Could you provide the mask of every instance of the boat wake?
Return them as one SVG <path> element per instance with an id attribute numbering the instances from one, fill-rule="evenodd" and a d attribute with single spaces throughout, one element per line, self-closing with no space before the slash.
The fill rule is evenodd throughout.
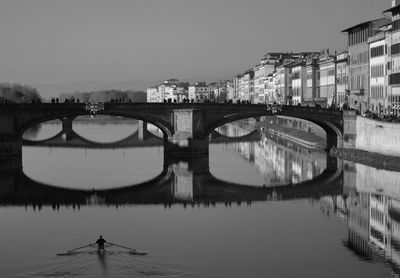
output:
<path id="1" fill-rule="evenodd" d="M 26 273 L 23 277 L 47 277 L 51 278 L 68 277 L 88 278 L 91 277 L 119 277 L 123 278 L 128 277 L 186 277 L 186 275 L 176 267 L 157 265 L 151 262 L 150 257 L 143 256 L 139 257 L 133 256 L 127 251 L 108 251 L 103 255 L 98 254 L 97 251 L 80 251 L 68 256 L 57 256 L 50 262 L 51 266 Z"/>

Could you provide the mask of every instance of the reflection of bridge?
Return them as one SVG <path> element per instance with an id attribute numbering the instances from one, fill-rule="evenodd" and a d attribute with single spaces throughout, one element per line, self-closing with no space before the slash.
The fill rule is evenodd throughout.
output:
<path id="1" fill-rule="evenodd" d="M 164 162 L 164 169 L 157 177 L 144 183 L 112 189 L 100 190 L 89 190 L 71 189 L 48 185 L 32 180 L 23 173 L 21 161 L 16 157 L 1 160 L 3 169 L 0 173 L 0 205 L 24 205 L 28 204 L 41 205 L 60 205 L 64 204 L 81 205 L 97 203 L 106 204 L 136 204 L 179 203 L 199 203 L 257 201 L 280 200 L 288 200 L 302 198 L 318 198 L 322 196 L 340 194 L 342 190 L 342 171 L 336 160 L 327 156 L 327 169 L 319 176 L 312 180 L 293 185 L 269 187 L 243 185 L 221 180 L 213 176 L 208 170 L 208 156 L 180 159 L 166 158 Z"/>
<path id="2" fill-rule="evenodd" d="M 127 137 L 118 141 L 105 143 L 101 142 L 96 142 L 83 137 L 75 132 L 72 128 L 72 124 L 69 129 L 64 125 L 59 133 L 47 139 L 41 140 L 31 140 L 23 139 L 23 145 L 28 146 L 55 147 L 67 147 L 82 148 L 105 149 L 127 148 L 138 147 L 159 146 L 163 146 L 164 142 L 163 138 L 160 137 L 147 130 L 147 126 L 146 123 L 140 122 L 138 129 Z M 221 143 L 238 142 L 244 142 L 258 141 L 261 137 L 260 131 L 254 130 L 248 134 L 238 137 L 228 137 L 216 131 L 211 132 L 209 141 L 215 144 Z"/>
<path id="3" fill-rule="evenodd" d="M 224 124 L 246 118 L 256 118 L 267 115 L 272 115 L 272 110 L 265 105 L 221 104 L 178 104 L 148 103 L 114 104 L 104 104 L 104 109 L 98 114 L 119 116 L 141 120 L 152 124 L 160 128 L 164 135 L 164 149 L 166 153 L 177 155 L 200 155 L 207 154 L 209 149 L 208 137 L 215 128 Z M 85 104 L 2 104 L 0 108 L 0 155 L 21 155 L 22 145 L 22 135 L 26 129 L 34 125 L 53 119 L 61 119 L 64 125 L 70 125 L 75 117 L 89 114 Z M 305 107 L 284 106 L 277 114 L 300 118 L 311 121 L 321 126 L 327 133 L 327 146 L 342 146 L 350 143 L 354 132 L 355 115 L 347 111 L 338 111 Z"/>

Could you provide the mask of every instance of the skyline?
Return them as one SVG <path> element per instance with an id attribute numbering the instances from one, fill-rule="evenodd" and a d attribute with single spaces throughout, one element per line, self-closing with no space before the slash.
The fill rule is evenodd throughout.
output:
<path id="1" fill-rule="evenodd" d="M 252 0 L 245 3 L 237 0 L 197 1 L 183 1 L 179 0 L 155 1 L 53 1 L 47 0 L 25 1 L 21 0 L 13 1 L 2 0 L 0 4 L 0 34 L 4 42 L 0 51 L 0 82 L 15 82 L 36 86 L 44 97 L 81 90 L 111 89 L 111 85 L 118 89 L 144 89 L 131 87 L 140 84 L 144 87 L 152 82 L 173 78 L 184 80 L 218 79 L 236 75 L 256 65 L 266 52 L 291 51 L 317 51 L 328 48 L 333 52 L 345 50 L 346 36 L 341 31 L 362 22 L 381 17 L 380 12 L 390 7 L 390 1 L 354 0 L 349 1 L 341 0 L 336 1 L 320 0 L 274 1 Z"/>

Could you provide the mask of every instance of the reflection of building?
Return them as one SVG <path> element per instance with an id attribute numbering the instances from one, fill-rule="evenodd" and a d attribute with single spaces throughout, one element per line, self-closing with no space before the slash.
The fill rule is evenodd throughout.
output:
<path id="1" fill-rule="evenodd" d="M 277 185 L 281 185 L 289 183 L 298 183 L 313 179 L 324 171 L 326 167 L 326 154 L 317 151 L 311 152 L 307 149 L 297 145 L 294 143 L 274 135 L 266 133 L 260 142 L 255 145 L 255 163 L 260 170 L 264 174 L 266 184 Z"/>
<path id="2" fill-rule="evenodd" d="M 363 165 L 350 162 L 345 162 L 344 167 L 344 175 L 343 179 L 344 185 L 344 195 L 342 200 L 345 200 L 347 211 L 341 214 L 347 215 L 348 233 L 348 238 L 347 247 L 357 255 L 373 261 L 378 261 L 390 262 L 394 274 L 398 275 L 400 268 L 400 172 L 380 170 Z"/>
<path id="3" fill-rule="evenodd" d="M 326 167 L 326 155 L 324 152 L 312 151 L 287 140 L 271 134 L 266 133 L 260 142 L 246 142 L 234 143 L 234 148 L 248 161 L 253 161 L 264 178 L 264 185 L 269 186 L 284 185 L 292 183 L 298 183 L 313 179 L 324 171 Z M 222 134 L 231 137 L 243 136 L 249 132 L 233 124 L 228 124 L 218 128 L 217 131 Z"/>
<path id="4" fill-rule="evenodd" d="M 188 163 L 184 162 L 179 162 L 179 164 L 173 165 L 170 167 L 172 168 L 174 173 L 173 190 L 173 194 L 176 199 L 180 200 L 189 201 L 193 200 L 193 182 L 194 184 L 193 177 L 193 173 L 189 168 L 189 167 Z"/>

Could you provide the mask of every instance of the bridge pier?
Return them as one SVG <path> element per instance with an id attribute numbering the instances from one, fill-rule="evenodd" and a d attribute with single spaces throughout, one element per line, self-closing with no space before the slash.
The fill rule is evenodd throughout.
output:
<path id="1" fill-rule="evenodd" d="M 71 117 L 63 117 L 62 119 L 61 117 L 62 125 L 62 137 L 63 141 L 68 141 L 72 139 L 74 134 L 72 126 L 73 126 L 72 121 L 73 123 L 73 118 Z"/>
<path id="2" fill-rule="evenodd" d="M 4 138 L 0 138 L 0 160 L 4 157 L 15 156 L 20 157 L 18 156 L 22 156 L 22 137 L 21 139 L 18 135 L 12 136 L 7 136 Z"/>
<path id="3" fill-rule="evenodd" d="M 139 120 L 138 123 L 138 137 L 139 141 L 143 141 L 147 139 L 151 134 L 148 130 L 147 127 L 148 123 L 144 121 Z"/>
<path id="4" fill-rule="evenodd" d="M 0 176 L 2 176 L 2 173 L 5 172 L 18 170 L 22 170 L 22 140 L 17 141 L 19 142 L 13 142 L 15 141 L 8 142 L 0 141 Z M 2 184 L 0 180 L 0 185 Z"/>
<path id="5" fill-rule="evenodd" d="M 204 123 L 204 112 L 196 109 L 176 109 L 173 114 L 173 120 L 174 134 L 164 140 L 164 150 L 167 155 L 184 156 L 189 156 L 208 155 L 209 151 L 209 142 L 208 138 L 205 134 Z"/>

